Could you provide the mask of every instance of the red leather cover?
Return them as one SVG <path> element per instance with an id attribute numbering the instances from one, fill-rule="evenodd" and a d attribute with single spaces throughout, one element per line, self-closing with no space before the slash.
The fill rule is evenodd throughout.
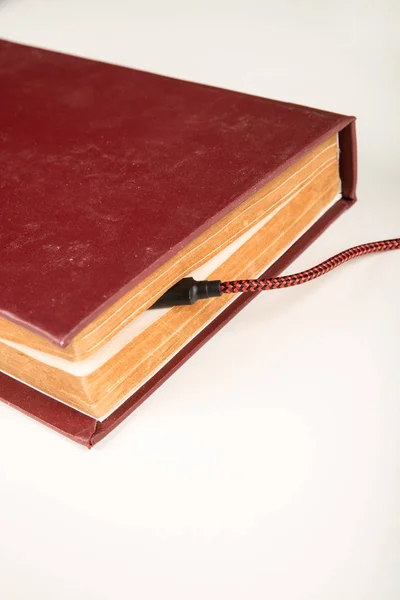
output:
<path id="1" fill-rule="evenodd" d="M 38 332 L 61 345 L 116 298 L 166 260 L 200 232 L 313 147 L 334 133 L 339 131 L 340 165 L 343 197 L 264 274 L 269 277 L 282 271 L 335 219 L 356 200 L 356 148 L 354 118 L 194 84 L 0 41 L 0 187 L 2 191 L 0 210 L 0 314 Z M 224 311 L 138 391 L 102 423 L 0 373 L 0 399 L 89 448 L 109 433 L 200 347 L 255 296 L 243 294 Z"/>
<path id="2" fill-rule="evenodd" d="M 351 123 L 354 118 L 183 81 L 7 42 L 0 40 L 0 315 L 35 331 L 62 346 L 109 305 L 177 252 L 195 237 L 306 152 Z M 342 170 L 352 169 L 346 155 L 347 144 L 340 159 Z M 343 194 L 350 197 L 352 175 L 348 174 Z"/>

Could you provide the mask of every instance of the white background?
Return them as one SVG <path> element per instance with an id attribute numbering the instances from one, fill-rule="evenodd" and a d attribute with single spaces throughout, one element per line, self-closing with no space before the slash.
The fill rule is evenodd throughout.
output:
<path id="1" fill-rule="evenodd" d="M 42 600 L 139 598 L 158 599 L 389 600 L 400 598 L 400 369 L 400 252 L 358 260 L 317 281 L 299 288 L 261 295 L 111 435 L 90 452 L 6 406 L 0 405 L 0 597 L 5 600 L 38 598 Z M 0 37 L 261 95 L 357 115 L 359 143 L 359 203 L 345 215 L 293 265 L 293 270 L 308 267 L 342 249 L 361 242 L 400 236 L 399 160 L 400 60 L 400 11 L 398 1 L 266 1 L 158 2 L 66 0 L 0 0 Z"/>

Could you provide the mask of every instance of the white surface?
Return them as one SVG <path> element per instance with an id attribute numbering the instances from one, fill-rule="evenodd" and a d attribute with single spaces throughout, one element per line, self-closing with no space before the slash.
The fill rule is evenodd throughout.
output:
<path id="1" fill-rule="evenodd" d="M 262 294 L 111 435 L 90 453 L 6 406 L 0 404 L 0 597 L 6 600 L 39 598 L 43 600 L 138 598 L 208 599 L 339 600 L 397 600 L 400 595 L 400 479 L 399 471 L 400 379 L 399 252 L 356 261 L 317 281 L 295 289 Z M 67 0 L 0 0 L 0 36 L 239 90 L 357 115 L 359 140 L 359 203 L 342 218 L 291 267 L 297 271 L 355 243 L 400 236 L 399 160 L 399 10 L 397 1 L 311 1 L 283 3 L 249 0 L 242 3 L 217 0 L 192 7 L 190 2 L 155 2 Z"/>

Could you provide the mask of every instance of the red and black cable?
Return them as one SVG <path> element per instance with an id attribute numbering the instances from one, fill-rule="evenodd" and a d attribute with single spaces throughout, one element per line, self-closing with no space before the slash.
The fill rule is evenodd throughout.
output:
<path id="1" fill-rule="evenodd" d="M 196 281 L 192 278 L 184 278 L 164 294 L 151 308 L 164 308 L 179 305 L 187 305 L 192 304 L 199 299 L 203 299 L 220 296 L 225 293 L 247 293 L 278 289 L 296 286 L 317 278 L 350 260 L 363 255 L 400 249 L 400 238 L 392 239 L 359 245 L 339 253 L 314 267 L 295 274 L 264 279 L 248 279 L 223 282 L 219 281 Z"/>
<path id="2" fill-rule="evenodd" d="M 368 254 L 393 250 L 400 249 L 400 238 L 382 241 L 359 245 L 339 253 L 314 267 L 298 273 L 291 275 L 276 277 L 265 279 L 256 279 L 240 280 L 224 282 L 220 283 L 220 289 L 222 293 L 230 293 L 253 292 L 291 287 L 302 284 L 317 278 L 327 273 L 337 267 L 354 258 Z"/>

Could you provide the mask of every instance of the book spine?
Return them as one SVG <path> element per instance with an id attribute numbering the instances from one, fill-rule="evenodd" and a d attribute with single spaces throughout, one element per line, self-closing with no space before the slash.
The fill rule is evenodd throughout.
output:
<path id="1" fill-rule="evenodd" d="M 353 204 L 356 200 L 357 168 L 357 153 L 355 120 L 354 120 L 339 132 L 339 148 L 340 152 L 339 159 L 339 169 L 342 186 L 342 193 L 343 199 L 347 201 L 349 206 Z"/>

